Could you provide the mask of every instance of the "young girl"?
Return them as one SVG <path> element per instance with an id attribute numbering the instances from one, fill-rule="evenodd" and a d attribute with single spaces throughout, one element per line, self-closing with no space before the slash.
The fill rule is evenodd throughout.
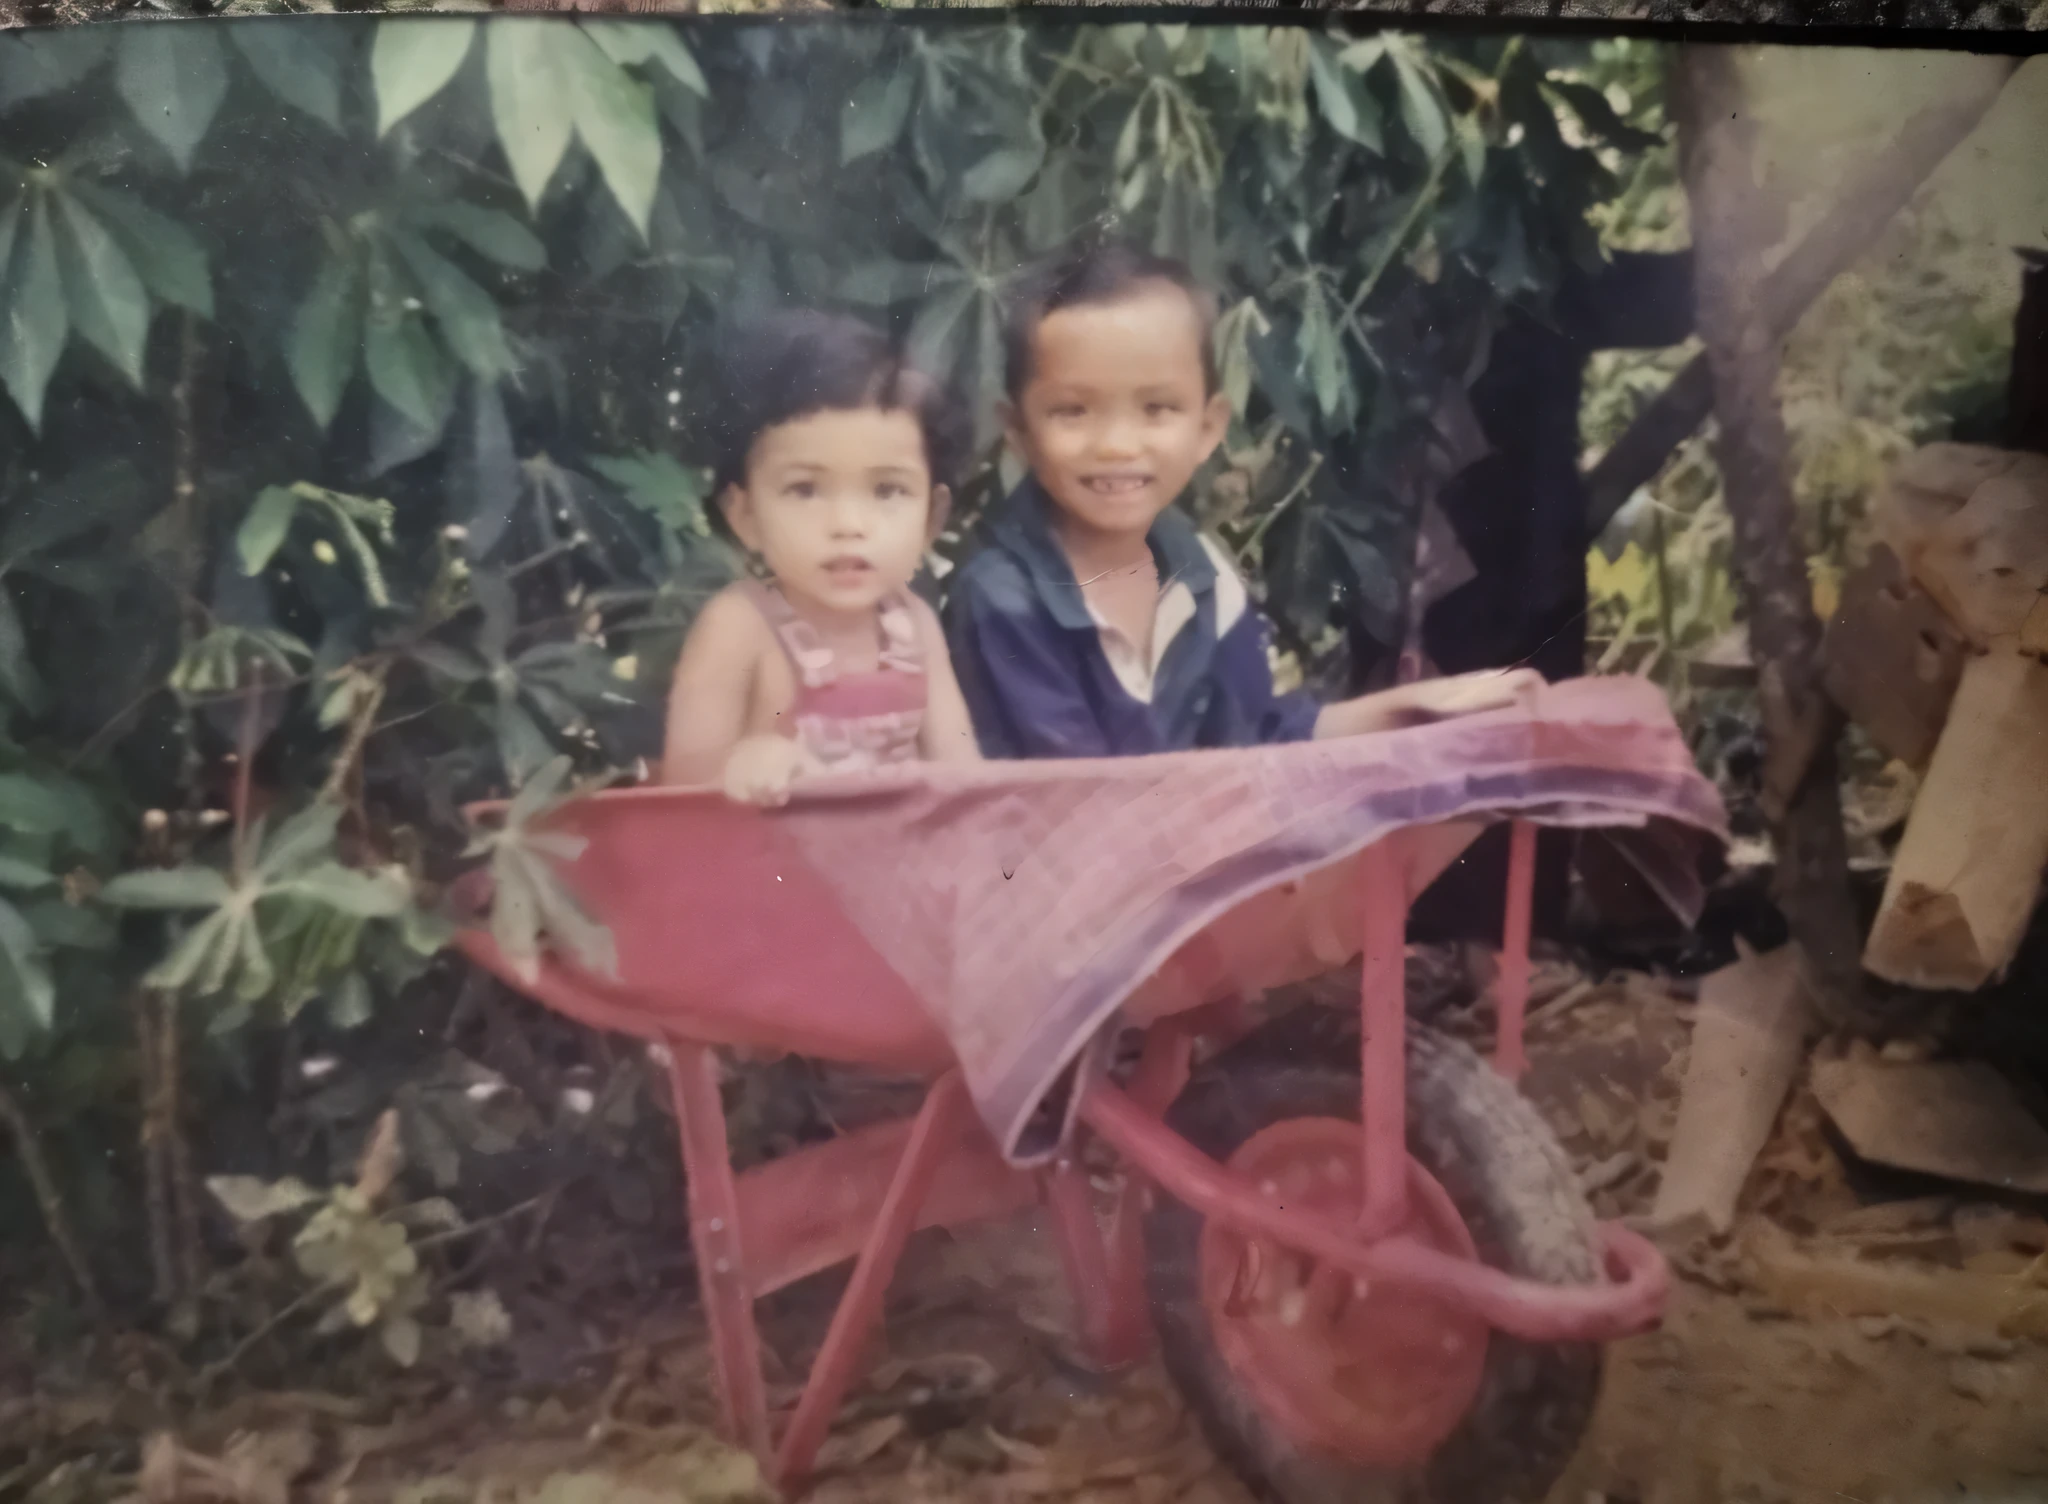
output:
<path id="1" fill-rule="evenodd" d="M 705 605 L 684 643 L 669 701 L 663 781 L 672 784 L 720 784 L 735 801 L 780 806 L 803 774 L 912 760 L 977 761 L 976 740 L 936 616 L 906 588 L 943 523 L 951 499 L 947 484 L 967 447 L 959 415 L 938 385 L 903 363 L 882 334 L 858 320 L 807 312 L 781 315 L 748 332 L 732 363 L 714 514 L 768 576 L 732 584 Z"/>

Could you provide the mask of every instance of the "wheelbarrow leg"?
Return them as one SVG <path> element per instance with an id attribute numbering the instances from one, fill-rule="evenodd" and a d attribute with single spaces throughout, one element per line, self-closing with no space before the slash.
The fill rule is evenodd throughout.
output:
<path id="1" fill-rule="evenodd" d="M 1145 1286 L 1143 1223 L 1152 1186 L 1133 1164 L 1126 1164 L 1106 1236 L 1097 1221 L 1087 1175 L 1071 1158 L 1062 1159 L 1046 1176 L 1045 1195 L 1055 1222 L 1059 1251 L 1090 1359 L 1107 1371 L 1126 1366 L 1142 1358 L 1149 1339 Z M 1128 1087 L 1128 1096 L 1146 1111 L 1162 1117 L 1188 1081 L 1194 1033 L 1189 1021 L 1177 1016 L 1155 1023 L 1147 1033 L 1141 1057 Z M 1217 1011 L 1231 1028 L 1244 1011 L 1241 1004 Z"/>
<path id="2" fill-rule="evenodd" d="M 1406 1140 L 1406 922 L 1409 907 L 1406 864 L 1397 841 L 1387 837 L 1367 849 L 1360 856 L 1363 913 L 1362 994 L 1362 1098 L 1361 1105 L 1363 1196 L 1360 1231 L 1368 1242 L 1398 1230 L 1407 1219 L 1408 1154 Z"/>
<path id="3" fill-rule="evenodd" d="M 777 1456 L 774 1477 L 778 1485 L 788 1486 L 808 1473 L 858 1364 L 862 1348 L 881 1309 L 886 1291 L 937 1169 L 959 1135 L 966 1106 L 965 1088 L 958 1072 L 950 1072 L 934 1084 L 921 1107 L 870 1234 L 839 1303 Z"/>
<path id="4" fill-rule="evenodd" d="M 702 1301 L 708 1323 L 725 1433 L 767 1467 L 771 1457 L 771 1439 L 759 1339 L 743 1253 L 735 1185 L 715 1057 L 708 1046 L 671 1038 L 671 1077 L 687 1182 L 688 1213 Z"/>
<path id="5" fill-rule="evenodd" d="M 1515 820 L 1511 829 L 1504 925 L 1496 992 L 1497 1028 L 1494 1067 L 1509 1080 L 1518 1080 L 1526 1067 L 1523 1035 L 1530 976 L 1530 946 L 1537 829 L 1529 820 Z"/>

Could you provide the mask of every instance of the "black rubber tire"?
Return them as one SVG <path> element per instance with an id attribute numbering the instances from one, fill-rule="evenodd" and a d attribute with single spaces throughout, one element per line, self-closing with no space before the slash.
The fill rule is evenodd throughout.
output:
<path id="1" fill-rule="evenodd" d="M 1161 1192 L 1146 1226 L 1150 1300 L 1166 1366 L 1221 1458 L 1271 1504 L 1538 1504 L 1567 1464 L 1590 1420 L 1600 1375 L 1601 1349 L 1590 1344 L 1535 1345 L 1493 1333 L 1480 1395 L 1458 1431 L 1419 1468 L 1389 1474 L 1304 1449 L 1272 1428 L 1232 1376 L 1214 1340 L 1198 1286 L 1202 1217 Z M 1411 1153 L 1443 1184 L 1463 1215 L 1486 1263 L 1556 1285 L 1588 1283 L 1600 1275 L 1593 1216 L 1561 1147 L 1534 1109 L 1468 1047 L 1412 1023 L 1408 1035 L 1408 1133 Z M 1168 1114 L 1169 1126 L 1219 1162 L 1270 1123 L 1301 1116 L 1359 1118 L 1358 1020 L 1355 1009 L 1302 1008 L 1265 1027 L 1200 1068 Z"/>

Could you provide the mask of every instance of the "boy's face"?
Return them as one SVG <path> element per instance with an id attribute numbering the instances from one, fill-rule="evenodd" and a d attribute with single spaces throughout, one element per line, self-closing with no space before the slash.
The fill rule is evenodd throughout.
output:
<path id="1" fill-rule="evenodd" d="M 1182 492 L 1225 433 L 1230 413 L 1227 397 L 1206 391 L 1201 321 L 1189 297 L 1173 284 L 1160 281 L 1115 302 L 1064 307 L 1042 319 L 1033 337 L 1030 381 L 1005 416 L 1009 439 L 1059 509 L 1066 524 L 1106 537 L 1142 536 Z"/>
<path id="2" fill-rule="evenodd" d="M 921 426 L 909 412 L 868 408 L 812 414 L 763 431 L 748 459 L 745 485 L 729 488 L 722 500 L 734 532 L 748 549 L 760 555 L 788 597 L 835 615 L 871 612 L 885 595 L 909 582 L 943 519 L 949 498 L 945 487 L 932 485 Z"/>

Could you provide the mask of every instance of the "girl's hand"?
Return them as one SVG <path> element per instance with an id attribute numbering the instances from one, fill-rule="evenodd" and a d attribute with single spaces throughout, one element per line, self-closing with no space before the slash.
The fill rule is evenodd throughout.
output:
<path id="1" fill-rule="evenodd" d="M 763 807 L 779 807 L 787 803 L 792 787 L 799 775 L 810 769 L 810 761 L 795 741 L 775 734 L 746 737 L 736 745 L 725 763 L 722 786 L 727 797 L 737 802 Z"/>

